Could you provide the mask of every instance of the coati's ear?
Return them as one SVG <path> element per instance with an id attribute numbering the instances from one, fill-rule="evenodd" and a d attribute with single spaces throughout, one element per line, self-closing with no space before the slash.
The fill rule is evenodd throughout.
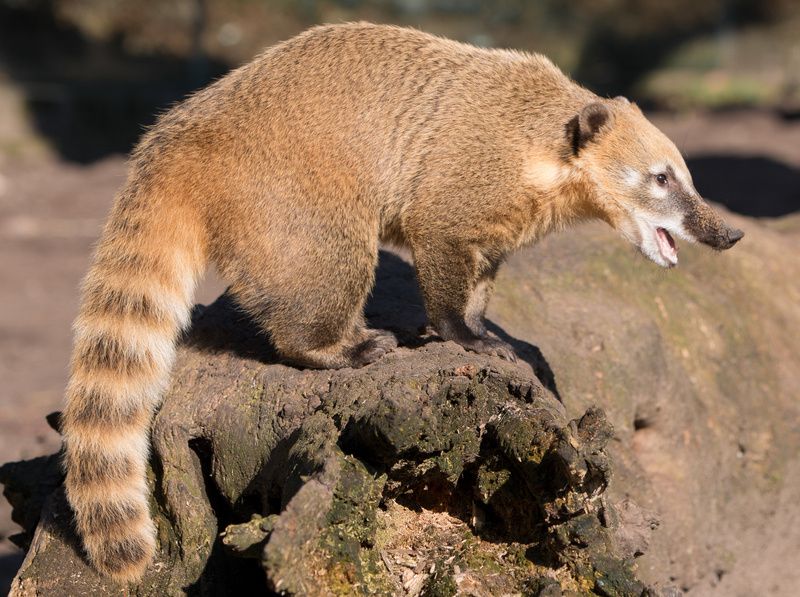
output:
<path id="1" fill-rule="evenodd" d="M 567 123 L 566 131 L 568 140 L 572 147 L 574 153 L 576 154 L 599 134 L 611 124 L 612 118 L 612 114 L 608 107 L 603 103 L 599 102 L 592 102 L 583 107 L 579 113 Z"/>

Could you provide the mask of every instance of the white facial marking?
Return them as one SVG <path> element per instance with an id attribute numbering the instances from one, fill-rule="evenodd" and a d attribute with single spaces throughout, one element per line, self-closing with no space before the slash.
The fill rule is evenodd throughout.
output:
<path id="1" fill-rule="evenodd" d="M 651 186 L 650 191 L 651 195 L 657 199 L 665 199 L 668 195 L 669 191 L 668 188 L 660 186 L 655 181 Z"/>
<path id="2" fill-rule="evenodd" d="M 634 188 L 640 185 L 642 178 L 641 174 L 636 170 L 627 166 L 623 171 L 623 180 L 626 185 L 632 188 Z"/>
<path id="3" fill-rule="evenodd" d="M 685 191 L 690 192 L 693 188 L 693 186 L 690 175 L 684 169 L 678 168 L 673 167 L 673 172 Z"/>

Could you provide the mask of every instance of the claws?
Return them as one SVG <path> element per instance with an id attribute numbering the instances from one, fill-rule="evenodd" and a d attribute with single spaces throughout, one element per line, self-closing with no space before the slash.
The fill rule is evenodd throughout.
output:
<path id="1" fill-rule="evenodd" d="M 499 357 L 512 362 L 517 362 L 517 356 L 511 345 L 504 341 L 496 338 L 486 336 L 480 338 L 472 339 L 464 342 L 456 341 L 468 350 L 481 354 L 486 354 Z"/>
<path id="2" fill-rule="evenodd" d="M 352 358 L 352 367 L 362 367 L 377 360 L 386 354 L 394 350 L 398 344 L 395 335 L 390 332 L 383 330 L 374 330 L 374 334 L 355 348 Z"/>

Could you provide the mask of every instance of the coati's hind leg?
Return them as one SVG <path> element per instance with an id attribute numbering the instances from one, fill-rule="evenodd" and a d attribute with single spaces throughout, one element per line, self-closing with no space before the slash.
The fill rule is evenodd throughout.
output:
<path id="1" fill-rule="evenodd" d="M 394 350 L 397 346 L 397 338 L 391 331 L 380 329 L 368 328 L 363 315 L 363 303 L 357 319 L 355 327 L 358 342 L 356 345 L 356 360 L 363 362 L 358 362 L 352 366 L 361 366 L 373 362 L 388 352 Z"/>
<path id="2" fill-rule="evenodd" d="M 351 255 L 344 254 L 344 262 L 340 263 L 343 254 L 333 248 L 324 255 L 318 255 L 316 259 L 295 259 L 292 263 L 286 262 L 268 272 L 250 271 L 231 287 L 240 304 L 269 336 L 281 357 L 290 363 L 313 368 L 361 367 L 376 360 L 396 347 L 397 341 L 394 335 L 387 331 L 367 328 L 363 316 L 364 303 L 374 281 L 374 269 L 377 262 L 377 248 L 374 257 L 367 254 L 354 256 L 351 246 Z"/>
<path id="3" fill-rule="evenodd" d="M 287 361 L 299 365 L 312 368 L 327 368 L 332 369 L 348 367 L 360 367 L 376 361 L 397 346 L 397 341 L 393 334 L 387 332 L 368 337 L 361 341 L 353 340 L 353 335 L 349 335 L 341 341 L 327 346 L 316 348 L 307 345 L 285 344 L 278 345 L 279 352 Z M 361 330 L 357 330 L 355 336 L 361 336 Z"/>
<path id="4" fill-rule="evenodd" d="M 492 290 L 497 268 L 497 264 L 479 263 L 472 249 L 462 246 L 456 241 L 441 241 L 434 243 L 429 241 L 412 245 L 419 283 L 425 300 L 428 317 L 439 335 L 445 340 L 451 340 L 474 352 L 499 356 L 515 362 L 516 356 L 514 350 L 508 343 L 488 334 L 483 321 L 485 310 Z"/>
<path id="5" fill-rule="evenodd" d="M 305 338 L 296 333 L 272 333 L 273 341 L 282 357 L 295 364 L 313 368 L 327 368 L 362 367 L 377 360 L 397 347 L 397 338 L 390 331 L 367 328 L 359 321 L 347 327 L 348 331 L 339 340 L 326 345 L 320 345 L 319 341 L 314 341 L 311 337 Z M 327 325 L 319 328 L 313 327 L 309 329 L 331 329 Z"/>

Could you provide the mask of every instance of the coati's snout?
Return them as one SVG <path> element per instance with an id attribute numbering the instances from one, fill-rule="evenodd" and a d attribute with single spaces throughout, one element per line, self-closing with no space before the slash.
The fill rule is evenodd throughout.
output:
<path id="1" fill-rule="evenodd" d="M 696 205 L 684 216 L 683 225 L 686 231 L 693 236 L 695 240 L 718 250 L 725 250 L 730 248 L 744 237 L 744 232 L 739 229 L 733 228 L 724 222 L 716 212 L 704 201 L 698 200 Z"/>
<path id="2" fill-rule="evenodd" d="M 718 250 L 729 249 L 744 236 L 743 231 L 729 227 L 721 218 L 700 196 L 694 187 L 690 173 L 681 154 L 670 140 L 646 119 L 639 108 L 623 97 L 588 104 L 567 126 L 568 140 L 579 168 L 586 173 L 597 213 L 651 260 L 664 267 L 674 267 L 678 262 L 678 250 L 675 237 L 692 242 L 700 242 Z"/>

